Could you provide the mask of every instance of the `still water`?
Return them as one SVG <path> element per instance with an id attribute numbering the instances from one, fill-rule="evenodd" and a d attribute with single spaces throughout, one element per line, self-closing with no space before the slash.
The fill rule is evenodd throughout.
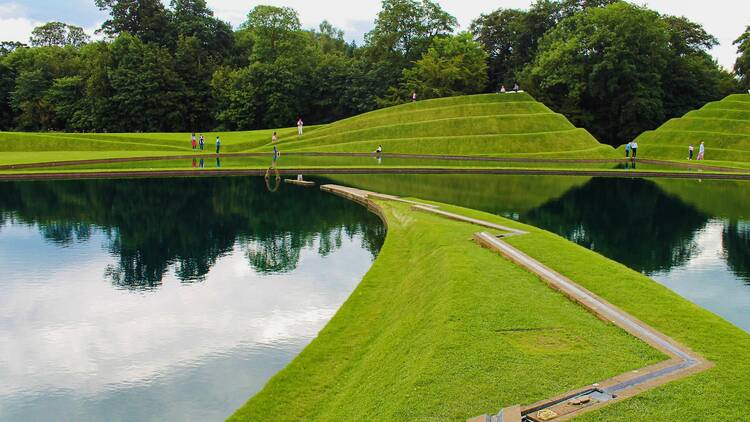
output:
<path id="1" fill-rule="evenodd" d="M 282 185 L 277 193 L 270 194 L 262 178 L 224 178 L 136 181 L 82 181 L 3 183 L 0 207 L 0 421 L 74 421 L 223 420 L 299 353 L 340 307 L 370 267 L 384 239 L 385 229 L 379 220 L 359 205 L 315 190 Z"/>
<path id="2" fill-rule="evenodd" d="M 334 181 L 381 192 L 445 202 L 485 211 L 517 220 L 548 230 L 621 263 L 650 277 L 697 304 L 723 317 L 750 333 L 750 182 L 685 180 L 666 180 L 536 176 L 452 175 L 448 176 L 436 175 L 365 176 L 335 176 Z"/>

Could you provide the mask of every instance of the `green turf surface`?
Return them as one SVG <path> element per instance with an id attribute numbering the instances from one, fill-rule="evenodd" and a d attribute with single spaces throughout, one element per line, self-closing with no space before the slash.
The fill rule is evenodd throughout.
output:
<path id="1" fill-rule="evenodd" d="M 533 276 L 498 255 L 475 244 L 471 239 L 478 227 L 411 210 L 409 204 L 383 203 L 388 221 L 388 236 L 379 257 L 362 282 L 320 334 L 292 363 L 270 380 L 266 386 L 229 420 L 330 421 L 353 420 L 405 421 L 460 420 L 483 413 L 498 412 L 500 405 L 535 401 L 665 359 L 661 354 L 612 325 L 606 324 Z M 489 219 L 500 220 L 487 214 L 472 213 Z"/>
<path id="2" fill-rule="evenodd" d="M 518 403 L 527 404 L 606 378 L 628 366 L 660 360 L 659 354 L 612 326 L 604 324 L 505 259 L 472 243 L 469 236 L 479 228 L 411 210 L 406 204 L 385 203 L 389 233 L 378 260 L 353 294 L 321 333 L 288 367 L 274 377 L 260 393 L 248 401 L 230 420 L 442 420 L 461 421 L 472 415 L 496 413 L 501 407 Z M 646 420 L 714 421 L 745 420 L 749 407 L 750 335 L 643 275 L 550 233 L 480 212 L 442 204 L 442 209 L 530 231 L 528 235 L 510 238 L 506 241 L 712 361 L 716 367 L 575 419 L 586 421 L 623 421 Z"/>
<path id="3" fill-rule="evenodd" d="M 575 128 L 564 116 L 555 113 L 525 93 L 464 96 L 422 101 L 379 110 L 323 126 L 307 127 L 303 136 L 297 136 L 295 128 L 240 132 L 204 133 L 207 153 L 215 150 L 214 142 L 217 135 L 222 139 L 222 153 L 272 151 L 271 137 L 274 131 L 278 132 L 277 147 L 283 151 L 332 152 L 372 152 L 381 144 L 386 152 L 396 153 L 549 157 L 574 158 L 613 158 L 616 154 L 611 147 L 599 144 L 586 130 Z M 123 133 L 117 134 L 27 133 L 0 132 L 0 165 L 34 162 L 34 154 L 39 154 L 37 162 L 56 161 L 54 157 L 59 151 L 61 159 L 79 160 L 129 156 L 157 156 L 192 152 L 189 133 Z"/>
<path id="4" fill-rule="evenodd" d="M 725 165 L 741 168 L 750 168 L 750 107 L 750 94 L 737 94 L 729 96 L 723 100 L 707 104 L 699 110 L 692 111 L 680 118 L 669 120 L 656 130 L 645 132 L 636 139 L 639 145 L 638 155 L 642 158 L 647 158 L 683 161 L 688 159 L 688 148 L 691 143 L 694 145 L 696 158 L 701 140 L 706 144 L 706 164 Z M 624 146 L 617 150 L 624 156 Z"/>

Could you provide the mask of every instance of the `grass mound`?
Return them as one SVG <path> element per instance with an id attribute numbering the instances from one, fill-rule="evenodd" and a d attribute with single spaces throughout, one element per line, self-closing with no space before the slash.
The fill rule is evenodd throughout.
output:
<path id="1" fill-rule="evenodd" d="M 639 155 L 645 158 L 655 158 L 673 160 L 686 160 L 688 156 L 688 145 L 693 144 L 697 153 L 701 140 L 706 144 L 706 159 L 710 161 L 750 163 L 750 94 L 737 94 L 729 96 L 723 100 L 706 104 L 702 109 L 692 111 L 680 118 L 670 120 L 656 130 L 645 132 L 636 139 L 639 144 Z"/>
<path id="2" fill-rule="evenodd" d="M 355 152 L 372 152 L 381 144 L 386 152 L 400 153 L 481 155 L 519 155 L 574 156 L 579 152 L 581 157 L 612 157 L 612 148 L 601 145 L 585 130 L 576 128 L 563 116 L 554 112 L 525 93 L 500 95 L 492 94 L 445 98 L 406 104 L 368 113 L 325 126 L 302 138 L 282 139 L 279 146 L 288 151 Z"/>
<path id="3" fill-rule="evenodd" d="M 214 152 L 216 135 L 222 138 L 222 153 L 258 152 L 272 150 L 271 137 L 274 131 L 278 133 L 279 141 L 277 145 L 284 151 L 325 152 L 373 152 L 379 144 L 389 153 L 558 157 L 577 158 L 611 158 L 614 153 L 612 148 L 599 144 L 586 130 L 576 128 L 563 116 L 554 112 L 525 93 L 500 95 L 496 94 L 454 97 L 422 101 L 374 111 L 327 125 L 306 128 L 304 137 L 297 136 L 295 128 L 275 129 L 241 132 L 204 133 L 206 141 L 206 153 Z M 14 164 L 60 160 L 114 158 L 118 157 L 176 155 L 191 153 L 190 133 L 128 133 L 106 134 L 50 133 L 24 133 L 0 132 L 0 164 Z"/>

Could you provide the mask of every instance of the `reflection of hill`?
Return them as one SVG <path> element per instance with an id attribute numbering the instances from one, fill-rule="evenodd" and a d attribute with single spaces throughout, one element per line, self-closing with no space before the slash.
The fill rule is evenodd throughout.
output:
<path id="1" fill-rule="evenodd" d="M 0 216 L 13 216 L 14 220 L 37 225 L 45 238 L 60 244 L 87 240 L 95 227 L 108 235 L 108 250 L 118 258 L 118 264 L 107 269 L 106 276 L 116 285 L 131 288 L 151 288 L 159 285 L 164 274 L 172 267 L 180 280 L 187 282 L 202 280 L 219 257 L 231 251 L 237 242 L 247 251 L 250 264 L 258 271 L 288 271 L 296 267 L 300 249 L 318 240 L 320 254 L 326 254 L 340 245 L 342 236 L 351 237 L 362 232 L 367 249 L 375 254 L 382 243 L 385 230 L 379 221 L 362 207 L 331 195 L 322 195 L 318 191 L 288 187 L 280 194 L 273 195 L 267 192 L 261 178 L 237 178 L 197 179 L 40 182 L 4 183 L 0 204 Z"/>
<path id="2" fill-rule="evenodd" d="M 734 221 L 725 225 L 722 237 L 722 245 L 727 262 L 732 271 L 741 279 L 750 285 L 750 223 L 746 221 L 738 222 Z"/>
<path id="3" fill-rule="evenodd" d="M 571 190 L 559 199 L 552 201 L 522 216 L 522 220 L 539 227 L 552 231 L 634 269 L 648 273 L 665 270 L 684 263 L 696 252 L 697 247 L 694 241 L 694 232 L 706 224 L 707 217 L 675 197 L 663 193 L 653 182 L 640 179 L 593 179 L 585 185 Z"/>
<path id="4" fill-rule="evenodd" d="M 679 198 L 705 214 L 734 220 L 741 219 L 750 219 L 750 182 L 746 181 L 690 180 L 668 179 L 659 179 L 654 182 L 666 192 Z"/>
<path id="5" fill-rule="evenodd" d="M 583 184 L 590 179 L 583 177 L 563 177 L 488 175 L 350 175 L 342 176 L 336 175 L 329 178 L 338 183 L 383 193 L 447 203 L 497 214 L 514 213 L 522 213 L 537 207 L 562 195 L 572 188 Z"/>

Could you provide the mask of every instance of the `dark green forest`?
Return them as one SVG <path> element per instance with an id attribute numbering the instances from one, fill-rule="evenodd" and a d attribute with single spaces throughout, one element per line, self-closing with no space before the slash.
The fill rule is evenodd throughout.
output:
<path id="1" fill-rule="evenodd" d="M 308 124 L 324 123 L 408 100 L 414 91 L 420 99 L 497 91 L 502 84 L 509 88 L 516 83 L 608 144 L 617 145 L 709 101 L 750 88 L 750 28 L 736 40 L 739 56 L 734 74 L 722 69 L 707 52 L 718 42 L 698 24 L 681 17 L 668 16 L 625 2 L 609 0 L 536 0 L 528 10 L 502 9 L 476 18 L 466 32 L 459 32 L 457 20 L 432 0 L 385 0 L 362 46 L 345 41 L 344 33 L 324 20 L 316 29 L 303 28 L 295 9 L 261 5 L 249 10 L 245 21 L 237 29 L 215 17 L 204 0 L 171 0 L 168 6 L 159 0 L 92 0 L 93 4 L 110 15 L 98 32 L 103 40 L 95 41 L 79 27 L 55 21 L 36 28 L 27 44 L 7 42 L 0 43 L 0 130 L 112 132 L 243 130 L 294 126 L 298 115 Z"/>

